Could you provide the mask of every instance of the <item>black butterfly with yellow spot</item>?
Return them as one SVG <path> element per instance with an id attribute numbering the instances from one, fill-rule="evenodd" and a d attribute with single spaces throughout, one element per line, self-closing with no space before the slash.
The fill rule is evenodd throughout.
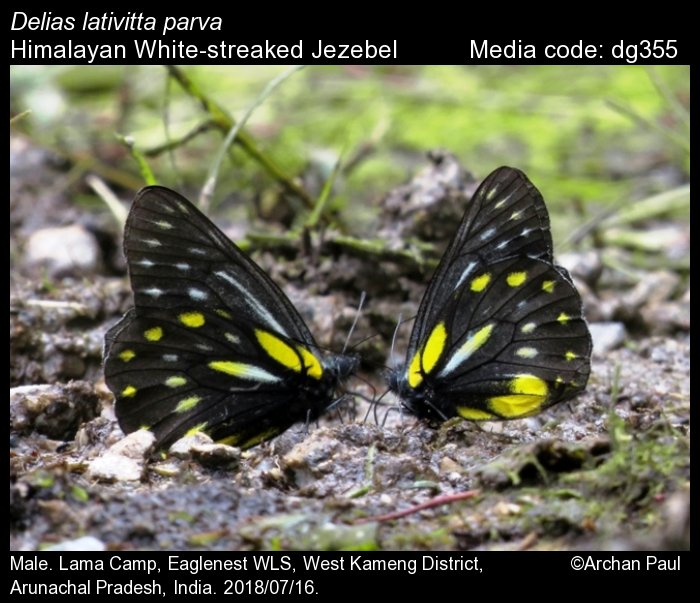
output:
<path id="1" fill-rule="evenodd" d="M 164 446 L 189 433 L 201 431 L 222 442 L 247 448 L 280 433 L 296 422 L 316 419 L 333 401 L 336 388 L 356 371 L 359 361 L 354 355 L 322 355 L 304 321 L 278 286 L 207 218 L 184 197 L 164 187 L 150 186 L 137 193 L 126 222 L 124 244 L 135 305 L 105 336 L 105 381 L 116 397 L 116 415 L 123 430 L 128 433 L 144 427 L 155 433 L 158 446 Z"/>
<path id="2" fill-rule="evenodd" d="M 515 419 L 532 415 L 558 402 L 571 398 L 584 390 L 590 373 L 591 336 L 582 314 L 581 298 L 566 270 L 554 264 L 549 217 L 541 194 L 520 170 L 502 166 L 490 174 L 478 188 L 423 297 L 414 324 L 404 365 L 390 371 L 388 379 L 390 389 L 398 395 L 407 410 L 425 419 L 444 420 L 455 415 L 471 420 Z"/>

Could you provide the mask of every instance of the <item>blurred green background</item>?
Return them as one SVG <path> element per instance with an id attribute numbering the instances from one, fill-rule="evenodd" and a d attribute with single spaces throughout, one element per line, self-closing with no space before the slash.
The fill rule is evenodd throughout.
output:
<path id="1" fill-rule="evenodd" d="M 253 114 L 246 128 L 260 149 L 291 177 L 300 177 L 311 196 L 317 198 L 340 156 L 342 170 L 335 177 L 330 205 L 351 210 L 359 225 L 371 220 L 373 203 L 396 185 L 407 180 L 425 161 L 425 151 L 441 147 L 453 152 L 479 180 L 503 163 L 523 169 L 542 191 L 555 216 L 554 233 L 569 227 L 555 217 L 573 204 L 620 207 L 687 183 L 689 168 L 689 68 L 685 66 L 450 66 L 428 67 L 310 66 L 294 74 L 277 88 Z M 11 68 L 11 115 L 32 111 L 14 122 L 13 129 L 68 161 L 72 171 L 67 186 L 79 182 L 83 173 L 96 172 L 117 189 L 136 189 L 143 183 L 137 166 L 114 133 L 132 136 L 137 148 L 145 152 L 206 124 L 208 113 L 158 66 L 22 66 Z M 272 79 L 286 70 L 276 66 L 202 66 L 181 68 L 206 95 L 239 120 Z M 147 158 L 159 183 L 190 192 L 200 189 L 223 140 L 221 131 L 205 130 L 171 152 Z M 238 147 L 221 168 L 213 203 L 233 193 L 245 202 L 279 188 L 267 172 Z M 73 198 L 90 197 L 90 191 L 77 189 Z"/>

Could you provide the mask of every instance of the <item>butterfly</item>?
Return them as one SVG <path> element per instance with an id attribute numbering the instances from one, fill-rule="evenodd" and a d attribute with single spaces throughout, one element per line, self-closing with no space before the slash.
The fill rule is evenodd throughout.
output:
<path id="1" fill-rule="evenodd" d="M 104 380 L 116 399 L 116 416 L 123 431 L 128 433 L 145 427 L 155 434 L 158 447 L 165 447 L 186 434 L 203 431 L 217 441 L 246 448 L 277 435 L 296 422 L 314 420 L 333 403 L 336 389 L 358 369 L 359 359 L 353 355 L 323 355 L 305 323 L 283 291 L 264 272 L 187 199 L 172 190 L 158 186 L 148 186 L 137 193 L 125 224 L 124 247 L 135 305 L 105 336 Z"/>
<path id="2" fill-rule="evenodd" d="M 582 313 L 582 300 L 568 272 L 554 263 L 549 217 L 541 194 L 522 171 L 508 167 L 501 167 L 492 172 L 477 189 L 468 205 L 461 223 L 443 256 L 421 301 L 410 338 L 405 363 L 388 372 L 388 388 L 399 397 L 404 408 L 422 418 L 439 421 L 455 416 L 477 421 L 521 418 L 535 414 L 552 405 L 575 396 L 584 390 L 590 373 L 591 337 Z"/>

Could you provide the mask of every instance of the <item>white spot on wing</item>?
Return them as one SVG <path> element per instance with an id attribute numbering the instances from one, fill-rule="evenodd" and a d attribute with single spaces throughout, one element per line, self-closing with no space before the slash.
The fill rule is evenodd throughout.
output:
<path id="1" fill-rule="evenodd" d="M 199 343 L 195 344 L 195 347 L 201 351 L 205 352 L 209 352 L 213 351 L 213 349 L 210 345 L 202 343 Z"/>
<path id="2" fill-rule="evenodd" d="M 208 293 L 202 290 L 192 287 L 188 289 L 188 293 L 190 298 L 196 301 L 202 301 L 208 299 Z"/>
<path id="3" fill-rule="evenodd" d="M 224 335 L 227 340 L 231 343 L 235 345 L 240 343 L 240 338 L 234 334 L 229 332 L 225 332 Z"/>
<path id="4" fill-rule="evenodd" d="M 196 255 L 206 255 L 206 251 L 203 249 L 195 247 L 191 247 L 190 249 L 189 247 L 189 252 Z"/>
<path id="5" fill-rule="evenodd" d="M 161 246 L 162 244 L 159 240 L 155 239 L 144 239 L 143 242 L 147 245 L 152 248 L 156 248 Z"/>
<path id="6" fill-rule="evenodd" d="M 141 266 L 146 268 L 150 268 L 154 266 L 154 262 L 148 259 L 145 258 L 135 263 Z"/>
<path id="7" fill-rule="evenodd" d="M 163 354 L 162 359 L 166 362 L 177 362 L 178 360 L 178 355 L 174 354 Z"/>
<path id="8" fill-rule="evenodd" d="M 164 292 L 163 290 L 156 287 L 151 287 L 153 288 L 146 289 L 142 292 L 145 294 L 152 297 L 157 298 L 161 296 Z"/>
<path id="9" fill-rule="evenodd" d="M 160 228 L 164 230 L 169 230 L 174 228 L 174 227 L 171 223 L 164 220 L 161 220 L 154 223 Z"/>
<path id="10" fill-rule="evenodd" d="M 528 228 L 524 228 L 520 234 L 521 237 L 525 237 L 534 229 Z"/>
<path id="11" fill-rule="evenodd" d="M 190 269 L 191 267 L 190 265 L 184 262 L 180 262 L 175 264 L 175 267 L 182 271 L 186 271 Z"/>

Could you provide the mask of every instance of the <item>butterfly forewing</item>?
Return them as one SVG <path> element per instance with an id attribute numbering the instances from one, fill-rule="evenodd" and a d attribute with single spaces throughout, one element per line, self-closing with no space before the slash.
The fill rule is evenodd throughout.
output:
<path id="1" fill-rule="evenodd" d="M 355 357 L 333 356 L 324 359 L 303 321 L 282 291 L 241 251 L 222 232 L 181 195 L 161 187 L 147 187 L 137 195 L 127 221 L 124 244 L 136 306 L 106 335 L 105 380 L 117 398 L 116 415 L 126 433 L 144 427 L 154 432 L 160 445 L 168 444 L 191 430 L 202 430 L 217 439 L 246 447 L 281 432 L 295 422 L 317 417 L 331 402 L 337 385 L 354 371 L 357 364 Z"/>
<path id="2" fill-rule="evenodd" d="M 198 307 L 225 308 L 236 298 L 235 309 L 245 319 L 265 324 L 269 328 L 292 339 L 312 343 L 313 339 L 305 324 L 287 297 L 252 260 L 245 255 L 205 216 L 186 199 L 173 191 L 162 187 L 146 187 L 138 193 L 133 203 L 125 229 L 125 249 L 137 308 L 154 307 L 158 309 L 183 306 L 194 302 Z"/>
<path id="3" fill-rule="evenodd" d="M 516 418 L 533 414 L 550 405 L 579 393 L 585 387 L 590 369 L 591 338 L 582 315 L 581 300 L 567 272 L 552 262 L 552 247 L 548 215 L 541 195 L 520 171 L 504 167 L 493 172 L 478 189 L 468 207 L 463 220 L 436 272 L 421 303 L 411 338 L 405 366 L 394 371 L 390 377 L 390 386 L 402 399 L 405 406 L 418 415 L 442 419 L 456 415 L 475 420 Z"/>

